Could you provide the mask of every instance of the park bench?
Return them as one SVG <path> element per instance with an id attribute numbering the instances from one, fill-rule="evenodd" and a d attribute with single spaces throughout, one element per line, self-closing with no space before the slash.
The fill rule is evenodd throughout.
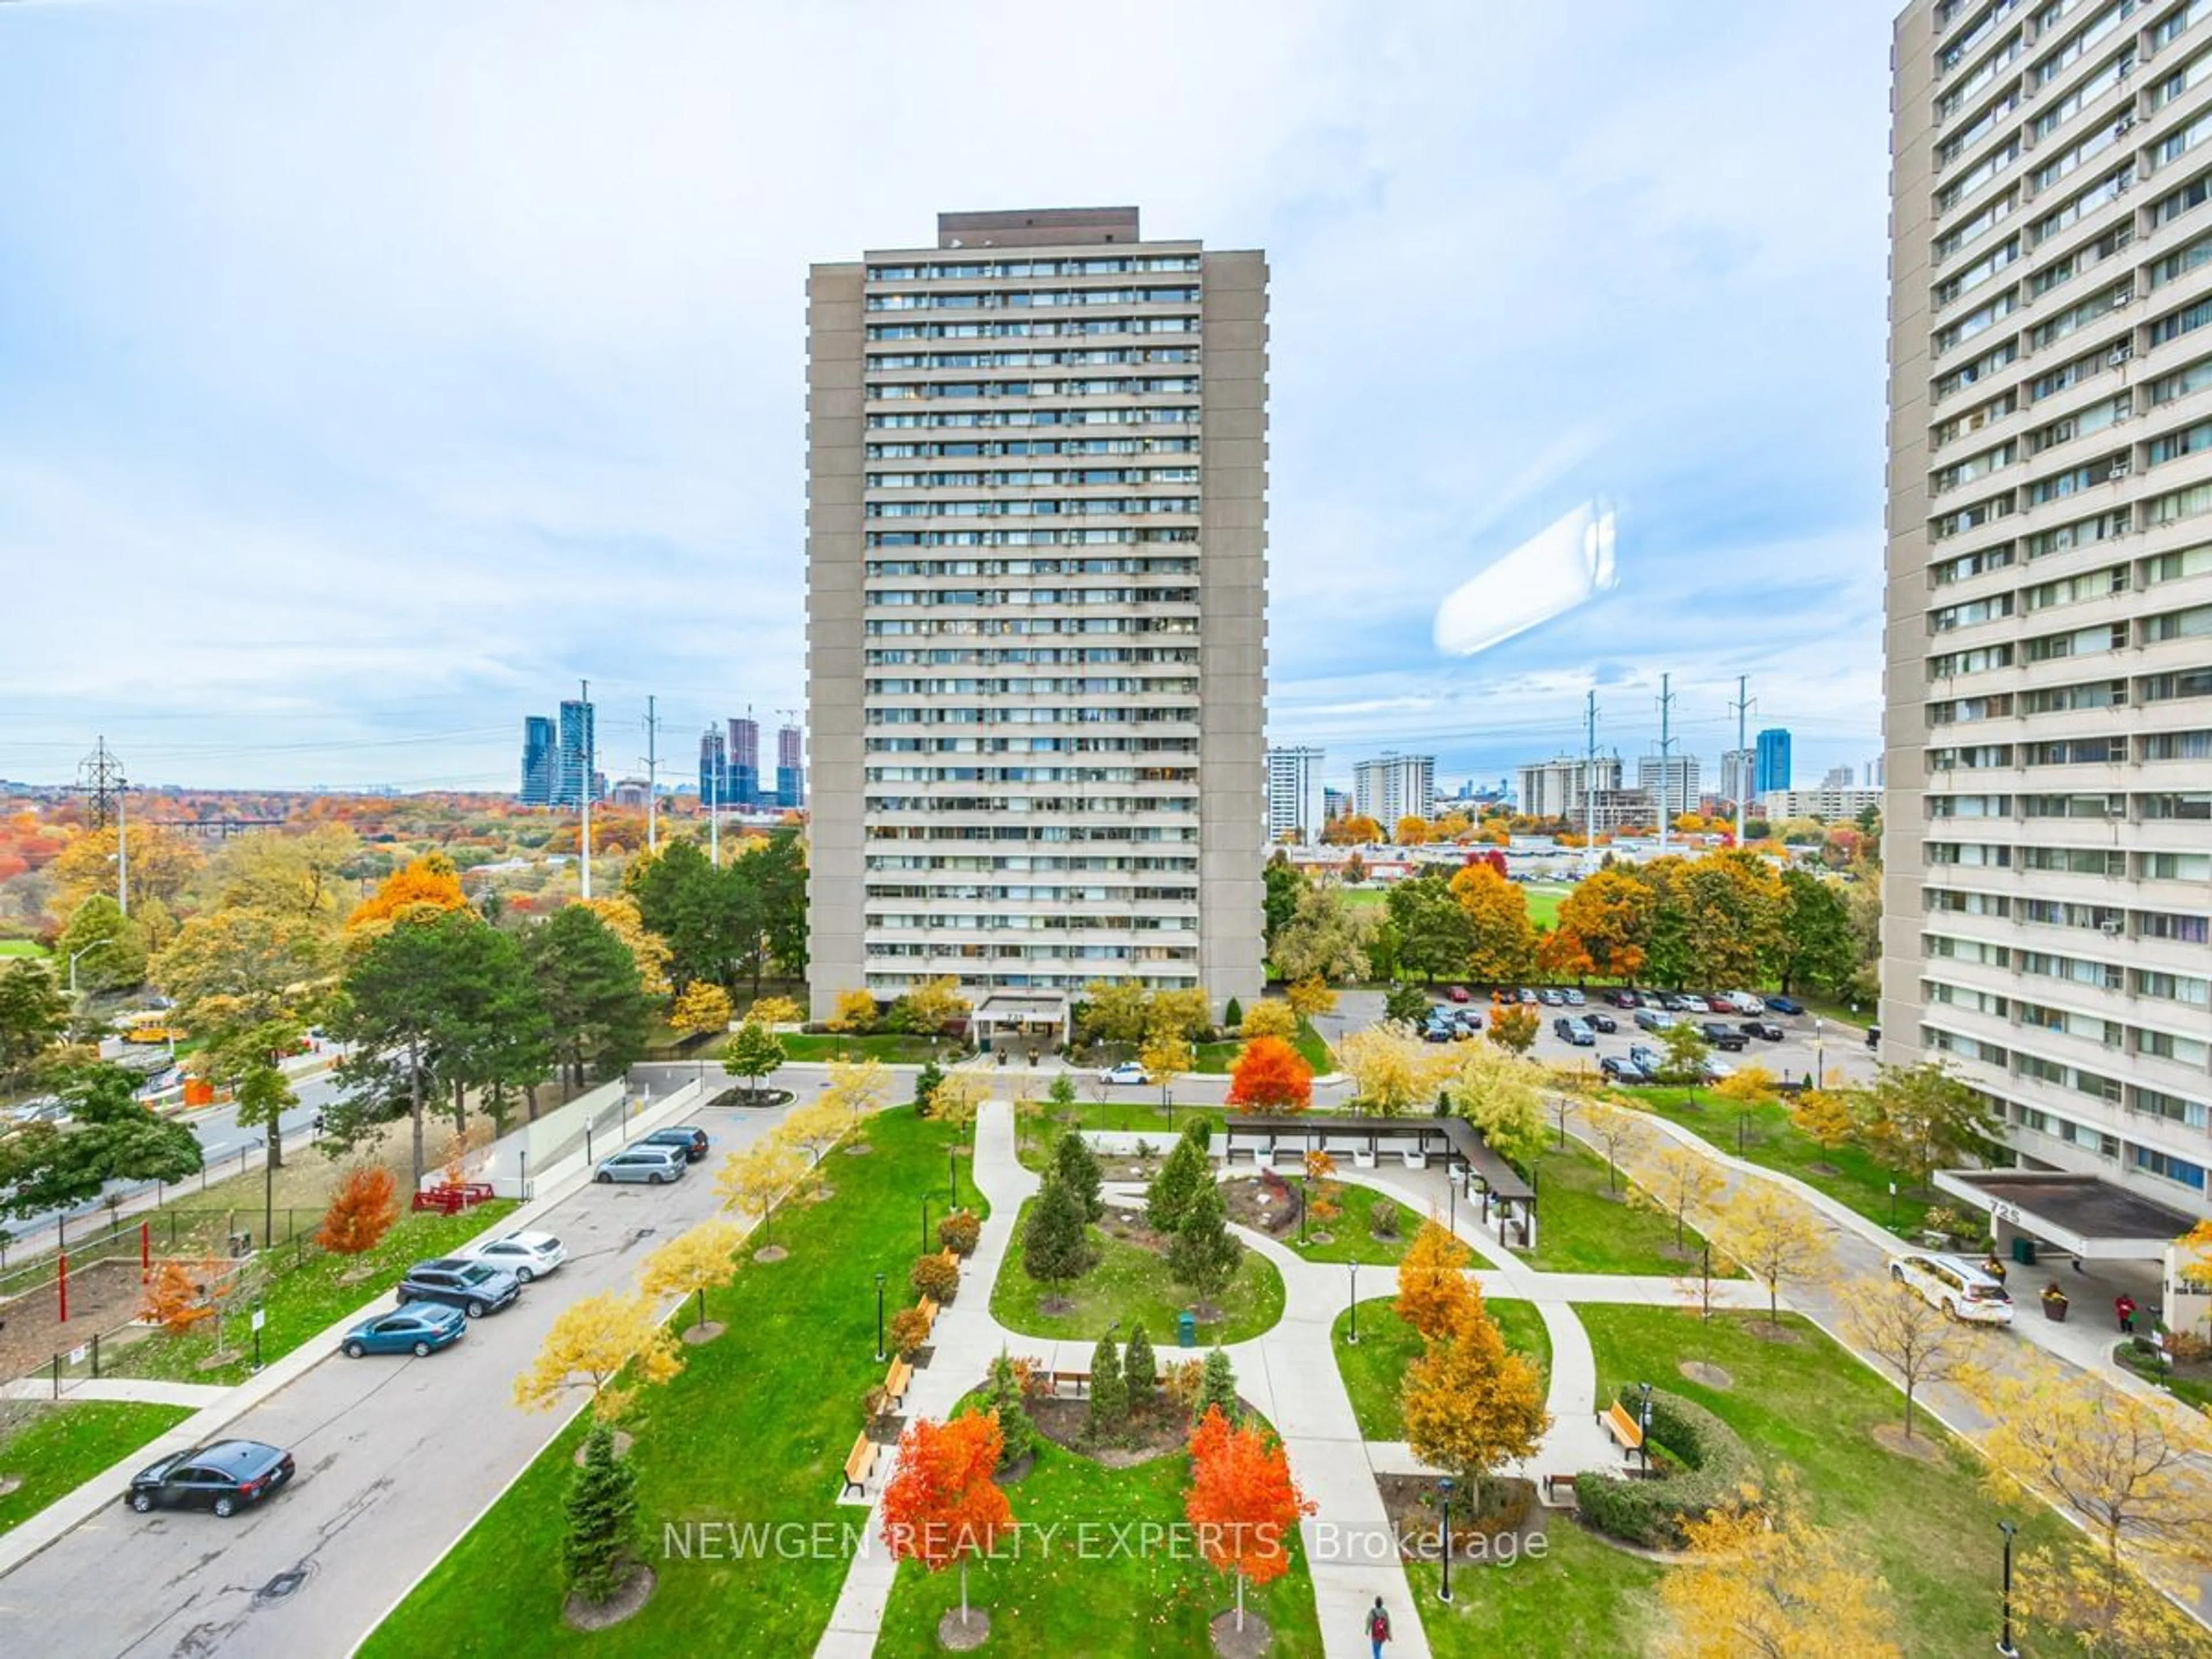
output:
<path id="1" fill-rule="evenodd" d="M 884 1386 L 884 1395 L 889 1401 L 894 1404 L 902 1403 L 905 1394 L 911 1385 L 913 1369 L 909 1361 L 897 1360 L 891 1364 Z"/>
<path id="2" fill-rule="evenodd" d="M 1069 1385 L 1079 1398 L 1083 1396 L 1088 1386 L 1089 1376 L 1088 1372 L 1056 1370 L 1050 1373 L 1050 1384 L 1054 1395 L 1059 1395 L 1063 1384 Z"/>
<path id="3" fill-rule="evenodd" d="M 939 1305 L 933 1298 L 926 1297 L 918 1303 L 918 1309 L 923 1315 L 927 1322 L 927 1328 L 933 1329 L 934 1322 L 939 1310 Z"/>
<path id="4" fill-rule="evenodd" d="M 1575 1494 L 1577 1476 L 1572 1474 L 1551 1474 L 1545 1478 L 1546 1502 L 1555 1506 L 1571 1506 Z"/>
<path id="5" fill-rule="evenodd" d="M 844 1463 L 844 1485 L 841 1492 L 858 1492 L 865 1496 L 867 1480 L 874 1467 L 879 1449 L 863 1429 Z"/>
<path id="6" fill-rule="evenodd" d="M 434 1210 L 449 1216 L 459 1213 L 465 1209 L 489 1200 L 495 1195 L 489 1183 L 465 1183 L 459 1185 L 443 1185 L 417 1191 L 412 1196 L 411 1208 L 416 1212 Z"/>
<path id="7" fill-rule="evenodd" d="M 1410 1170 L 1425 1170 L 1427 1166 L 1427 1154 L 1425 1148 L 1416 1146 L 1402 1148 L 1402 1156 L 1405 1167 Z"/>
<path id="8" fill-rule="evenodd" d="M 1601 1420 L 1613 1439 L 1621 1445 L 1626 1454 L 1633 1454 L 1641 1448 L 1644 1439 L 1643 1432 L 1635 1418 L 1620 1402 L 1616 1401 L 1602 1414 Z"/>

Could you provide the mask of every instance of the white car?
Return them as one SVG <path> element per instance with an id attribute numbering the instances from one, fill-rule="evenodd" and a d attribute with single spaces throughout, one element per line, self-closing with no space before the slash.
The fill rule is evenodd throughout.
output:
<path id="1" fill-rule="evenodd" d="M 1140 1065 L 1133 1061 L 1126 1061 L 1101 1071 L 1098 1074 L 1099 1083 L 1109 1085 L 1148 1085 L 1152 1080 L 1149 1073 Z"/>
<path id="2" fill-rule="evenodd" d="M 1958 1258 L 1924 1254 L 1905 1254 L 1891 1258 L 1889 1272 L 1893 1280 L 1910 1286 L 1931 1304 L 1939 1307 L 1949 1317 L 1974 1322 L 2009 1325 L 2014 1316 L 2010 1299 L 2002 1283 L 1981 1268 Z"/>
<path id="3" fill-rule="evenodd" d="M 460 1252 L 464 1258 L 484 1261 L 509 1272 L 525 1285 L 556 1272 L 566 1260 L 565 1248 L 559 1238 L 545 1231 L 518 1231 Z"/>
<path id="4" fill-rule="evenodd" d="M 1751 1018 L 1763 1017 L 1767 1011 L 1764 998 L 1747 992 L 1737 991 L 1727 994 L 1723 999 L 1736 1013 Z"/>

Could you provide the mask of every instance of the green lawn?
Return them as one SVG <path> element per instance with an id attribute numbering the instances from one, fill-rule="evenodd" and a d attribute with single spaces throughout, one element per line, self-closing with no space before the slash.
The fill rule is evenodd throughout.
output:
<path id="1" fill-rule="evenodd" d="M 872 1058 L 888 1064 L 919 1064 L 934 1059 L 943 1063 L 960 1052 L 960 1045 L 950 1040 L 902 1034 L 855 1035 L 835 1033 L 780 1033 L 787 1060 L 816 1062 L 836 1060 L 860 1060 Z"/>
<path id="2" fill-rule="evenodd" d="M 13 1477 L 23 1484 L 0 1498 L 0 1534 L 3 1534 L 194 1413 L 188 1407 L 116 1401 L 94 1401 L 40 1407 L 31 1420 L 0 1443 L 0 1480 Z"/>
<path id="3" fill-rule="evenodd" d="M 1351 1327 L 1351 1310 L 1337 1316 L 1334 1332 L 1336 1361 L 1364 1440 L 1396 1441 L 1405 1437 L 1398 1397 L 1404 1370 L 1423 1351 L 1422 1337 L 1395 1313 L 1391 1297 L 1380 1297 L 1358 1303 L 1358 1344 L 1353 1346 L 1346 1340 Z M 1549 1337 L 1537 1308 L 1527 1300 L 1486 1299 L 1487 1310 L 1498 1325 L 1508 1347 L 1533 1359 L 1547 1383 L 1551 1353 Z"/>
<path id="4" fill-rule="evenodd" d="M 1190 1293 L 1171 1279 L 1164 1256 L 1092 1228 L 1090 1236 L 1100 1252 L 1098 1265 L 1072 1285 L 1048 1288 L 1027 1276 L 1022 1267 L 1021 1227 L 1030 1210 L 1025 1201 L 991 1302 L 992 1312 L 1000 1323 L 1015 1331 L 1043 1338 L 1096 1341 L 1115 1319 L 1121 1321 L 1122 1335 L 1140 1322 L 1157 1347 L 1174 1346 L 1177 1316 L 1191 1302 Z M 1247 1249 L 1233 1281 L 1216 1300 L 1224 1317 L 1199 1326 L 1200 1339 L 1207 1345 L 1243 1341 L 1272 1328 L 1282 1316 L 1285 1291 L 1279 1272 L 1257 1252 Z M 1067 1314 L 1046 1314 L 1038 1305 L 1048 1294 L 1061 1294 L 1074 1304 Z"/>
<path id="5" fill-rule="evenodd" d="M 0 939 L 0 959 L 21 957 L 43 960 L 51 954 L 47 950 L 34 939 Z"/>
<path id="6" fill-rule="evenodd" d="M 380 1297 L 415 1262 L 447 1254 L 492 1226 L 517 1206 L 512 1200 L 495 1200 L 452 1217 L 429 1212 L 406 1212 L 373 1250 L 356 1258 L 307 1251 L 298 1267 L 293 1250 L 282 1247 L 269 1254 L 276 1265 L 260 1298 L 267 1316 L 260 1347 L 264 1364 L 271 1363 L 313 1338 L 338 1319 Z M 102 1364 L 105 1373 L 218 1384 L 242 1382 L 252 1371 L 252 1345 L 243 1306 L 228 1315 L 229 1358 L 220 1364 L 203 1364 L 216 1350 L 210 1321 L 179 1338 L 157 1330 L 113 1352 Z M 341 1283 L 341 1275 L 364 1266 L 372 1271 L 359 1282 Z"/>
<path id="7" fill-rule="evenodd" d="M 1533 1550 L 1512 1562 L 1454 1566 L 1454 1602 L 1447 1607 L 1435 1596 L 1436 1565 L 1411 1565 L 1420 1613 L 1432 1651 L 1442 1659 L 1493 1659 L 1507 1654 L 1520 1659 L 1584 1659 L 1585 1655 L 1648 1653 L 1657 1609 L 1651 1590 L 1664 1570 L 1603 1544 L 1559 1511 L 1547 1511 L 1541 1530 L 1545 1547 L 1540 1556 Z"/>
<path id="8" fill-rule="evenodd" d="M 1115 1547 L 1115 1529 L 1158 1524 L 1170 1540 L 1183 1521 L 1188 1459 L 1176 1453 L 1129 1468 L 1112 1469 L 1040 1439 L 1035 1466 L 1008 1493 L 1014 1518 L 1031 1528 L 1060 1528 L 1056 1534 L 1025 1534 L 1022 1548 L 969 1569 L 969 1602 L 992 1615 L 987 1653 L 1146 1659 L 1156 1654 L 1203 1654 L 1209 1651 L 1207 1622 L 1214 1613 L 1234 1605 L 1234 1582 L 1212 1571 L 1186 1546 L 1176 1559 L 1168 1541 L 1149 1548 Z M 878 1657 L 939 1654 L 935 1630 L 940 1615 L 959 1606 L 960 1575 L 956 1569 L 933 1575 L 911 1561 L 901 1565 L 875 1648 Z M 1302 1549 L 1293 1547 L 1289 1571 L 1272 1584 L 1247 1593 L 1247 1611 L 1266 1616 L 1274 1633 L 1267 1653 L 1280 1659 L 1322 1653 L 1311 1583 Z M 1079 1529 L 1089 1523 L 1091 1536 L 1079 1542 Z"/>
<path id="9" fill-rule="evenodd" d="M 1915 1197 L 1904 1180 L 1893 1202 L 1888 1190 L 1893 1173 L 1856 1147 L 1825 1148 L 1791 1122 L 1788 1105 L 1778 1102 L 1752 1109 L 1744 1116 L 1743 1156 L 1751 1162 L 1796 1176 L 1881 1225 L 1890 1226 L 1893 1206 L 1897 1230 L 1909 1237 L 1917 1235 L 1926 1209 L 1942 1195 L 1928 1192 Z M 1738 1110 L 1735 1105 L 1706 1091 L 1659 1087 L 1620 1091 L 1640 1106 L 1691 1129 L 1725 1152 L 1737 1152 Z"/>
<path id="10" fill-rule="evenodd" d="M 1901 1395 L 1812 1326 L 1793 1316 L 1785 1321 L 1798 1340 L 1773 1343 L 1750 1334 L 1726 1315 L 1705 1324 L 1680 1310 L 1627 1306 L 1578 1307 L 1596 1353 L 1601 1401 L 1611 1387 L 1646 1379 L 1710 1408 L 1742 1435 L 1772 1480 L 1781 1465 L 1795 1469 L 1802 1498 L 1816 1523 L 1836 1530 L 1887 1579 L 1896 1613 L 1896 1633 L 1905 1654 L 1939 1659 L 1987 1650 L 1999 1561 L 1997 1521 L 2006 1517 L 2020 1523 L 2022 1545 L 2058 1543 L 2069 1530 L 2042 1505 L 1996 1504 L 1982 1486 L 1979 1460 L 1923 1418 L 1919 1431 L 1933 1435 L 1940 1455 L 1929 1463 L 1892 1453 L 1871 1439 L 1871 1428 L 1902 1423 Z M 1730 1373 L 1732 1388 L 1718 1391 L 1689 1382 L 1678 1370 L 1686 1358 L 1716 1364 Z M 1585 1650 L 1632 1651 L 1632 1632 L 1624 1626 Z"/>
<path id="11" fill-rule="evenodd" d="M 835 1197 L 777 1218 L 775 1236 L 792 1258 L 777 1264 L 744 1263 L 731 1289 L 709 1295 L 710 1314 L 730 1328 L 722 1340 L 684 1351 L 686 1370 L 665 1387 L 647 1391 L 634 1423 L 642 1531 L 659 1586 L 641 1615 L 589 1637 L 562 1624 L 557 1558 L 562 1503 L 582 1424 L 571 1424 L 369 1639 L 366 1655 L 663 1654 L 673 1651 L 805 1653 L 820 1638 L 848 1562 L 836 1550 L 815 1559 L 663 1558 L 664 1522 L 681 1521 L 845 1525 L 863 1512 L 836 1504 L 843 1461 L 862 1425 L 862 1397 L 884 1373 L 875 1361 L 874 1272 L 902 1286 L 915 1253 L 921 1199 L 944 1191 L 947 1131 L 896 1109 L 871 1121 L 872 1156 L 848 1158 L 835 1153 Z M 963 1195 L 973 1194 L 972 1170 L 963 1174 Z"/>
<path id="12" fill-rule="evenodd" d="M 1624 1174 L 1609 1188 L 1606 1161 L 1571 1139 L 1565 1149 L 1547 1151 L 1537 1164 L 1537 1245 L 1528 1260 L 1540 1271 L 1631 1274 L 1680 1274 L 1701 1258 L 1703 1241 L 1695 1231 L 1685 1230 L 1684 1248 L 1677 1251 L 1672 1218 L 1628 1201 L 1629 1184 Z"/>
<path id="13" fill-rule="evenodd" d="M 1039 1103 L 1036 1113 L 1018 1113 L 1018 1157 L 1026 1168 L 1042 1173 L 1063 1131 L 1070 1124 L 1083 1130 L 1130 1132 L 1144 1136 L 1158 1156 L 1164 1158 L 1194 1116 L 1204 1117 L 1212 1133 L 1222 1130 L 1222 1109 L 1177 1106 L 1170 1113 L 1160 1105 L 1156 1091 L 1145 1091 L 1145 1097 L 1118 1097 L 1102 1102 L 1085 1099 L 1066 1109 L 1067 1121 L 1050 1102 Z"/>
<path id="14" fill-rule="evenodd" d="M 1199 1074 L 1227 1075 L 1243 1045 L 1241 1041 L 1230 1040 L 1198 1044 L 1194 1070 Z M 1317 1076 L 1334 1071 L 1335 1061 L 1327 1045 L 1310 1024 L 1303 1022 L 1292 1043 Z"/>
<path id="15" fill-rule="evenodd" d="M 1372 1209 L 1376 1200 L 1389 1196 L 1348 1182 L 1336 1182 L 1335 1200 L 1343 1212 L 1326 1227 L 1333 1240 L 1324 1244 L 1309 1237 L 1302 1243 L 1297 1231 L 1281 1236 L 1279 1242 L 1312 1261 L 1393 1264 L 1400 1261 L 1424 1218 L 1420 1211 L 1400 1199 L 1389 1198 L 1399 1212 L 1397 1235 L 1387 1238 L 1376 1237 L 1372 1228 Z M 1323 1229 L 1309 1221 L 1308 1233 Z"/>
<path id="16" fill-rule="evenodd" d="M 1540 931 L 1548 931 L 1555 926 L 1560 905 L 1573 890 L 1566 886 L 1545 886 L 1528 885 L 1522 888 L 1527 902 L 1528 915 L 1532 926 Z"/>

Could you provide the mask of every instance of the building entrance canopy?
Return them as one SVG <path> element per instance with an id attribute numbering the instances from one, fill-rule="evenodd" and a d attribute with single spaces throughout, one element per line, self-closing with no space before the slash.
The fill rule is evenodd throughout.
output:
<path id="1" fill-rule="evenodd" d="M 970 1014 L 970 1029 L 979 1048 L 988 1049 L 995 1047 L 994 1039 L 1001 1042 L 1018 1037 L 1034 1037 L 1064 1042 L 1068 1034 L 1069 1000 L 1064 994 L 1031 993 L 1019 995 L 995 994 L 987 997 Z"/>
<path id="2" fill-rule="evenodd" d="M 1938 1171 L 1934 1178 L 1937 1188 L 1985 1210 L 2000 1228 L 2030 1236 L 2084 1261 L 2163 1261 L 2168 1246 L 2194 1224 L 2191 1218 L 2094 1176 L 2070 1172 L 1996 1170 Z"/>

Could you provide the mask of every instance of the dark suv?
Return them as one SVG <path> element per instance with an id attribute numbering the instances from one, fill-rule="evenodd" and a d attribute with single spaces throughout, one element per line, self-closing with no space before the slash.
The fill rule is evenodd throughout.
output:
<path id="1" fill-rule="evenodd" d="M 691 1125 L 679 1125 L 659 1128 L 641 1138 L 639 1144 L 677 1146 L 683 1149 L 687 1163 L 696 1163 L 706 1157 L 711 1143 L 706 1130 Z"/>
<path id="2" fill-rule="evenodd" d="M 1748 1045 L 1746 1032 L 1735 1027 L 1715 1021 L 1709 1021 L 1702 1024 L 1697 1028 L 1711 1047 L 1729 1051 L 1741 1051 Z"/>
<path id="3" fill-rule="evenodd" d="M 507 1308 L 520 1295 L 521 1283 L 514 1274 L 483 1262 L 457 1258 L 442 1258 L 419 1262 L 411 1267 L 397 1287 L 397 1298 L 401 1306 L 416 1300 L 435 1302 L 460 1309 L 471 1319 Z"/>
<path id="4" fill-rule="evenodd" d="M 176 1453 L 149 1466 L 133 1477 L 125 1499 L 134 1510 L 143 1514 L 159 1507 L 197 1507 L 210 1509 L 218 1517 L 228 1518 L 241 1507 L 261 1501 L 289 1482 L 295 1471 L 293 1455 L 273 1446 L 245 1439 L 228 1439 Z"/>

